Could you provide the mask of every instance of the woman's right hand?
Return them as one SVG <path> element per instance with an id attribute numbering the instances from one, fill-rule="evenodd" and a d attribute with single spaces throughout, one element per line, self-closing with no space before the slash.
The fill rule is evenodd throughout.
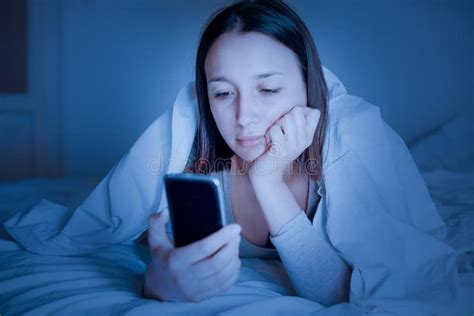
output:
<path id="1" fill-rule="evenodd" d="M 150 216 L 149 221 L 148 239 L 152 260 L 145 273 L 144 296 L 150 298 L 168 301 L 185 301 L 198 302 L 228 290 L 238 279 L 241 263 L 239 257 L 240 234 L 241 228 L 238 224 L 227 225 L 203 239 L 182 247 L 175 247 L 166 234 L 165 225 L 169 219 L 169 211 L 166 209 L 161 212 Z"/>

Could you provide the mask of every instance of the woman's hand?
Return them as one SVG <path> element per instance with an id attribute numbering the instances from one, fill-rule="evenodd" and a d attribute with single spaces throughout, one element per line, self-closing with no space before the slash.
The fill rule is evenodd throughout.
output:
<path id="1" fill-rule="evenodd" d="M 316 128 L 319 121 L 320 111 L 306 106 L 294 106 L 293 108 L 277 120 L 267 131 L 265 135 L 267 146 L 266 151 L 251 163 L 248 174 L 251 180 L 266 178 L 270 178 L 276 181 L 282 181 L 284 173 L 306 148 L 310 146 L 313 140 Z"/>
<path id="2" fill-rule="evenodd" d="M 144 293 L 146 297 L 169 301 L 185 301 L 198 302 L 228 290 L 238 279 L 241 263 L 239 257 L 240 234 L 241 228 L 238 224 L 227 225 L 213 234 L 203 239 L 183 247 L 175 248 L 165 232 L 165 225 L 169 218 L 169 212 L 167 208 L 164 211 L 150 216 L 148 237 L 152 260 L 145 274 Z"/>

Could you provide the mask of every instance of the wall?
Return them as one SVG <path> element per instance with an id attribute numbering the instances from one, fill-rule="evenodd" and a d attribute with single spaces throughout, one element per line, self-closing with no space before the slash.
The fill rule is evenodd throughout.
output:
<path id="1" fill-rule="evenodd" d="M 61 176 L 63 168 L 62 97 L 62 23 L 61 19 L 62 13 L 60 0 L 50 0 L 48 1 L 29 1 L 27 30 L 28 34 L 28 45 L 27 62 L 28 66 L 27 93 L 0 93 L 0 180 L 7 180 L 29 177 L 54 177 Z"/>
<path id="2" fill-rule="evenodd" d="M 307 1 L 296 1 L 297 7 L 302 9 L 301 16 L 308 21 L 321 52 L 322 59 L 339 77 L 348 89 L 349 93 L 361 96 L 368 101 L 381 107 L 383 116 L 402 136 L 409 143 L 451 117 L 457 112 L 473 114 L 474 105 L 473 98 L 474 32 L 474 1 L 407 0 L 397 1 L 370 1 L 319 1 L 312 5 L 306 5 Z"/>
<path id="3" fill-rule="evenodd" d="M 104 174 L 133 143 L 143 130 L 160 114 L 173 103 L 176 95 L 184 83 L 192 79 L 194 54 L 201 26 L 209 12 L 215 7 L 215 1 L 205 2 L 210 4 L 189 7 L 188 1 L 70 1 L 64 8 L 64 71 L 65 173 L 72 176 Z"/>

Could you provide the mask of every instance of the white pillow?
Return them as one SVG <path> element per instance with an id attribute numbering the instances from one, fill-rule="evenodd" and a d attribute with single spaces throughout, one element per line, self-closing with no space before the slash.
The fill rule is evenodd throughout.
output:
<path id="1" fill-rule="evenodd" d="M 430 132 L 409 146 L 411 152 L 415 161 L 420 169 L 424 171 L 429 171 L 435 169 L 441 169 L 457 171 L 471 170 L 474 169 L 474 117 L 470 116 L 463 116 L 458 114 L 448 121 L 434 129 Z"/>

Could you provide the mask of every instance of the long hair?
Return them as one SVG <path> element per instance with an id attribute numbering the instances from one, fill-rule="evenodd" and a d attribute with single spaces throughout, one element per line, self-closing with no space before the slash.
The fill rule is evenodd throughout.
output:
<path id="1" fill-rule="evenodd" d="M 233 152 L 221 136 L 211 112 L 208 97 L 207 82 L 204 65 L 206 57 L 211 46 L 220 35 L 229 32 L 258 32 L 269 36 L 278 41 L 290 49 L 297 55 L 306 86 L 308 106 L 320 110 L 320 118 L 312 143 L 298 158 L 300 165 L 305 167 L 307 172 L 314 180 L 318 181 L 322 174 L 322 151 L 327 123 L 328 107 L 328 90 L 316 46 L 308 29 L 304 23 L 294 10 L 281 0 L 248 0 L 237 2 L 214 13 L 207 23 L 201 35 L 196 57 L 195 86 L 198 105 L 198 117 L 197 130 L 191 152 L 185 172 L 207 174 L 229 168 Z"/>

